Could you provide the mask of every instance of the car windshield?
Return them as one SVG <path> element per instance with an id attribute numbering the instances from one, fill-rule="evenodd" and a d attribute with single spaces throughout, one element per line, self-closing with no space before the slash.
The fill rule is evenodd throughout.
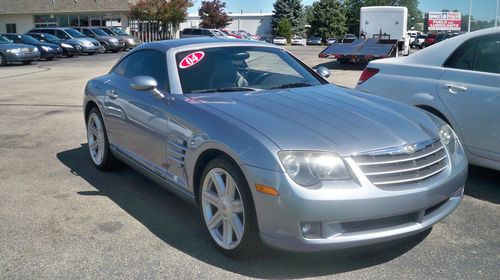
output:
<path id="1" fill-rule="evenodd" d="M 325 83 L 311 70 L 307 68 L 284 50 L 266 47 L 216 47 L 211 48 L 181 52 L 176 55 L 181 86 L 184 93 L 195 93 L 253 91 L 313 86 Z"/>
<path id="2" fill-rule="evenodd" d="M 53 42 L 59 42 L 62 40 L 57 37 L 50 34 L 43 34 L 43 37 L 40 35 L 36 36 L 38 35 L 29 34 L 27 35 L 31 36 L 35 38 L 44 38 L 48 41 Z"/>
<path id="3" fill-rule="evenodd" d="M 20 35 L 20 37 L 22 40 L 24 42 L 28 44 L 33 43 L 37 44 L 38 43 L 40 42 L 30 36 L 26 35 Z"/>
<path id="4" fill-rule="evenodd" d="M 123 29 L 118 28 L 114 28 L 113 31 L 115 33 L 118 35 L 123 36 L 128 36 L 130 35 L 122 30 Z"/>
<path id="5" fill-rule="evenodd" d="M 74 29 L 70 28 L 63 30 L 65 31 L 71 36 L 74 38 L 84 38 L 87 37 L 78 31 Z"/>
<path id="6" fill-rule="evenodd" d="M 11 44 L 11 43 L 8 39 L 3 36 L 0 35 L 0 44 Z"/>
<path id="7" fill-rule="evenodd" d="M 93 29 L 92 29 L 95 34 L 99 36 L 108 36 L 108 34 L 106 32 L 101 29 L 97 28 Z"/>
<path id="8" fill-rule="evenodd" d="M 100 29 L 108 35 L 111 36 L 115 36 L 115 33 L 111 30 L 106 28 L 102 28 L 104 29 Z"/>

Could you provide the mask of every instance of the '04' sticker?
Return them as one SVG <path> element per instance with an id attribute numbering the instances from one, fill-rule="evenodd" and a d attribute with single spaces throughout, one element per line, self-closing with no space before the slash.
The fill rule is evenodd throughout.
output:
<path id="1" fill-rule="evenodd" d="M 183 69 L 188 68 L 196 64 L 202 60 L 204 58 L 205 54 L 203 51 L 198 51 L 190 54 L 183 58 L 179 64 L 179 68 Z"/>

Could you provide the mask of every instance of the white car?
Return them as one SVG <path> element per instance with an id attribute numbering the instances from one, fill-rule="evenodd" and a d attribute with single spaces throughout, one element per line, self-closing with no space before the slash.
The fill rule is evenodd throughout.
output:
<path id="1" fill-rule="evenodd" d="M 304 38 L 300 37 L 295 37 L 291 39 L 291 45 L 306 45 L 306 40 Z"/>
<path id="2" fill-rule="evenodd" d="M 455 37 L 431 46 L 408 57 L 391 58 L 371 61 L 361 75 L 356 89 L 388 98 L 421 108 L 437 116 L 451 125 L 466 148 L 467 155 L 470 163 L 476 165 L 500 170 L 500 28 L 489 28 Z"/>
<path id="3" fill-rule="evenodd" d="M 280 45 L 286 45 L 287 43 L 287 39 L 283 37 L 275 37 L 273 40 L 273 44 Z"/>

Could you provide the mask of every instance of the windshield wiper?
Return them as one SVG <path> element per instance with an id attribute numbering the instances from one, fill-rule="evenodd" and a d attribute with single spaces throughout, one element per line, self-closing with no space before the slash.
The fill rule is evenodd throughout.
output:
<path id="1" fill-rule="evenodd" d="M 298 82 L 296 83 L 292 83 L 279 85 L 279 86 L 272 87 L 269 89 L 285 89 L 290 88 L 307 87 L 312 86 L 311 84 L 302 82 Z"/>
<path id="2" fill-rule="evenodd" d="M 229 92 L 248 91 L 258 91 L 259 89 L 248 87 L 225 87 L 223 88 L 207 89 L 201 90 L 197 90 L 190 92 L 193 93 L 204 93 L 223 92 Z"/>

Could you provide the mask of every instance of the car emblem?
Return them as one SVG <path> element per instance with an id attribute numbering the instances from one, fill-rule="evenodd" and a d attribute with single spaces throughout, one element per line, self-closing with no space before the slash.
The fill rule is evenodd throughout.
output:
<path id="1" fill-rule="evenodd" d="M 415 153 L 416 149 L 416 145 L 414 144 L 406 144 L 403 148 L 404 152 L 408 154 L 411 154 Z"/>

